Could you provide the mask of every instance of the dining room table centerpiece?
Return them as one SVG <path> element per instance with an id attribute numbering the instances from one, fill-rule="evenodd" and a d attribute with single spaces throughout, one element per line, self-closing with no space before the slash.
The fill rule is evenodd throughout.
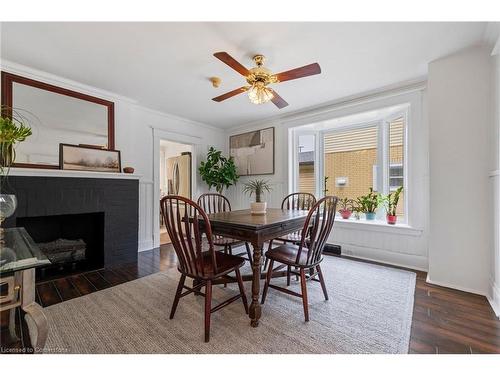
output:
<path id="1" fill-rule="evenodd" d="M 267 206 L 267 201 L 262 201 L 262 197 L 264 192 L 271 192 L 272 188 L 268 180 L 256 179 L 244 183 L 243 192 L 248 194 L 250 196 L 255 195 L 255 201 L 250 204 L 251 215 L 262 215 L 266 214 Z"/>

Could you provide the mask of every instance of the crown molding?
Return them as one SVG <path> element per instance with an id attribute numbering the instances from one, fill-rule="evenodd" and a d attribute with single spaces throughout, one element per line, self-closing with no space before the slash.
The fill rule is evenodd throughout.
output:
<path id="1" fill-rule="evenodd" d="M 168 113 L 153 109 L 137 104 L 140 110 L 157 116 L 164 117 L 168 119 L 183 122 L 194 126 L 206 128 L 206 129 L 219 132 L 224 133 L 224 129 L 216 127 L 215 126 L 189 119 Z M 161 130 L 163 128 L 156 126 L 150 126 L 154 128 Z"/>
<path id="2" fill-rule="evenodd" d="M 482 39 L 485 44 L 492 49 L 491 55 L 496 55 L 500 53 L 500 22 L 488 22 L 484 30 Z"/>
<path id="3" fill-rule="evenodd" d="M 195 121 L 157 110 L 152 109 L 141 104 L 137 100 L 91 86 L 36 69 L 17 63 L 3 59 L 0 62 L 0 70 L 32 79 L 56 85 L 64 88 L 109 100 L 125 102 L 136 106 L 136 108 L 142 111 L 169 119 L 204 128 L 223 132 L 223 129 L 207 124 Z"/>
<path id="4" fill-rule="evenodd" d="M 84 93 L 89 95 L 96 96 L 106 99 L 124 101 L 130 103 L 137 104 L 136 100 L 108 91 L 101 89 L 59 76 L 40 70 L 7 60 L 3 59 L 0 62 L 0 70 L 32 79 L 56 85 L 71 90 Z"/>
<path id="5" fill-rule="evenodd" d="M 427 77 L 418 77 L 418 78 L 383 87 L 373 90 L 342 98 L 329 102 L 299 110 L 283 115 L 279 115 L 256 121 L 246 123 L 232 128 L 226 129 L 226 133 L 233 133 L 233 132 L 265 125 L 267 126 L 275 124 L 307 119 L 327 114 L 340 109 L 369 102 L 399 95 L 425 90 L 427 86 Z"/>

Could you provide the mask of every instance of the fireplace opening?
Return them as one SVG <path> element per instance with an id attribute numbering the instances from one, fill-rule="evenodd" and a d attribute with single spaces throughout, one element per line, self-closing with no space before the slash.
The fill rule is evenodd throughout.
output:
<path id="1" fill-rule="evenodd" d="M 71 273 L 99 269 L 104 266 L 104 212 L 91 213 L 31 217 L 18 217 L 16 221 L 17 226 L 24 227 L 52 264 L 46 267 L 37 270 L 37 281 L 63 276 Z"/>

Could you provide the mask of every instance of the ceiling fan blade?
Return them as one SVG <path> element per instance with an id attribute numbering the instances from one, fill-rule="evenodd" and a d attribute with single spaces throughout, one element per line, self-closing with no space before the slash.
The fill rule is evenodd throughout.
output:
<path id="1" fill-rule="evenodd" d="M 248 88 L 244 86 L 242 87 L 241 87 L 231 91 L 219 96 L 212 99 L 213 100 L 217 102 L 220 102 L 227 99 L 244 92 L 247 91 Z"/>
<path id="2" fill-rule="evenodd" d="M 216 52 L 218 53 L 214 53 L 214 56 L 244 76 L 246 76 L 249 74 L 249 70 L 246 68 L 227 53 L 225 52 Z"/>
<path id="3" fill-rule="evenodd" d="M 288 104 L 281 96 L 280 96 L 275 92 L 277 91 L 272 90 L 273 92 L 273 98 L 270 100 L 280 109 L 281 109 L 289 105 Z"/>
<path id="4" fill-rule="evenodd" d="M 314 63 L 302 67 L 279 73 L 275 75 L 278 81 L 278 82 L 282 82 L 286 81 L 300 78 L 313 75 L 319 74 L 321 73 L 321 69 L 318 63 Z"/>

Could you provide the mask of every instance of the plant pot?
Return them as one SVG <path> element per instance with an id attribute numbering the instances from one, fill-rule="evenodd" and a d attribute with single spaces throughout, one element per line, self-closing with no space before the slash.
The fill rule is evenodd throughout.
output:
<path id="1" fill-rule="evenodd" d="M 388 215 L 386 216 L 387 222 L 387 224 L 395 225 L 397 221 L 397 215 Z"/>
<path id="2" fill-rule="evenodd" d="M 250 208 L 252 216 L 253 215 L 265 215 L 266 213 L 267 206 L 267 202 L 252 202 Z"/>
<path id="3" fill-rule="evenodd" d="M 17 200 L 15 195 L 11 194 L 0 194 L 0 226 L 5 219 L 13 215 L 17 207 Z M 3 228 L 0 227 L 0 240 L 0 244 L 3 244 Z"/>
<path id="4" fill-rule="evenodd" d="M 375 220 L 376 216 L 376 213 L 374 212 L 365 212 L 366 221 L 367 220 Z"/>
<path id="5" fill-rule="evenodd" d="M 351 211 L 347 209 L 342 209 L 338 212 L 340 213 L 342 218 L 347 220 L 348 219 L 349 219 L 352 214 L 352 211 Z"/>
<path id="6" fill-rule="evenodd" d="M 15 211 L 17 207 L 17 200 L 15 195 L 13 194 L 0 194 L 0 221 L 2 221 L 7 218 L 14 214 Z"/>
<path id="7" fill-rule="evenodd" d="M 5 167 L 9 167 L 13 164 L 15 157 L 14 148 L 13 144 L 5 142 L 1 142 L 0 145 L 0 165 L 4 166 Z"/>

